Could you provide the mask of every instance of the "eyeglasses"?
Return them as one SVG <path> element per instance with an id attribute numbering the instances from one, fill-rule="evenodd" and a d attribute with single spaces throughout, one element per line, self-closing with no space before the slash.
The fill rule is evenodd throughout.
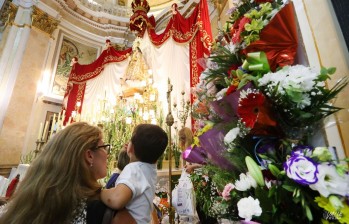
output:
<path id="1" fill-rule="evenodd" d="M 110 155 L 111 145 L 110 144 L 106 144 L 104 145 L 98 146 L 94 149 L 97 150 L 101 148 L 103 148 L 109 156 L 109 153 Z"/>

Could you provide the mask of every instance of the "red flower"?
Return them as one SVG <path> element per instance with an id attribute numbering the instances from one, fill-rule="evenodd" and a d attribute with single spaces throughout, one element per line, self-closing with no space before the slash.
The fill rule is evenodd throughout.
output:
<path id="1" fill-rule="evenodd" d="M 235 21 L 234 25 L 231 27 L 231 31 L 230 32 L 232 37 L 232 41 L 234 44 L 240 42 L 241 40 L 240 35 L 245 29 L 245 27 L 244 27 L 246 23 L 250 23 L 251 19 L 250 19 L 246 17 L 243 17 Z"/>
<path id="2" fill-rule="evenodd" d="M 231 93 L 236 92 L 234 91 L 238 88 L 236 87 L 238 86 L 232 85 L 227 89 L 226 94 L 226 95 L 230 95 Z"/>
<path id="3" fill-rule="evenodd" d="M 256 92 L 252 92 L 248 93 L 246 97 L 240 98 L 239 103 L 238 110 L 238 114 L 243 122 L 245 123 L 246 127 L 253 128 L 257 120 L 260 110 L 261 107 L 263 107 L 265 100 L 265 96 L 261 93 L 257 91 Z"/>
<path id="4" fill-rule="evenodd" d="M 232 76 L 231 73 L 233 70 L 237 70 L 239 67 L 239 65 L 234 64 L 232 65 L 231 66 L 228 71 L 228 76 L 231 77 Z"/>

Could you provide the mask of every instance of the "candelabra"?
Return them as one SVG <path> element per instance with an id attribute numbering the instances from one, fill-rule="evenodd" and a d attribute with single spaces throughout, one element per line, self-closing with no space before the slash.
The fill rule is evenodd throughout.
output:
<path id="1" fill-rule="evenodd" d="M 34 159 L 36 158 L 41 151 L 42 146 L 47 142 L 41 139 L 40 140 L 38 139 L 37 138 L 36 145 L 34 152 Z"/>
<path id="2" fill-rule="evenodd" d="M 174 123 L 174 119 L 171 110 L 171 97 L 172 87 L 173 87 L 169 79 L 168 82 L 168 89 L 167 93 L 168 109 L 168 113 L 166 119 L 166 123 L 168 127 L 169 145 L 168 149 L 169 157 L 169 203 L 169 216 L 170 224 L 173 224 L 174 222 L 174 214 L 172 206 L 172 145 L 171 128 Z"/>
<path id="3" fill-rule="evenodd" d="M 181 95 L 180 108 L 177 108 L 177 102 L 174 102 L 173 107 L 174 107 L 174 111 L 177 112 L 177 117 L 180 122 L 182 126 L 182 128 L 185 127 L 188 116 L 191 110 L 191 107 L 190 100 L 185 101 L 185 92 L 183 91 L 182 90 Z"/>

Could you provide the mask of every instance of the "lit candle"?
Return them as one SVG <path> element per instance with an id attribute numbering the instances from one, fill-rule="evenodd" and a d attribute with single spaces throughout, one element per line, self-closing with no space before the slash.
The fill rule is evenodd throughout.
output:
<path id="1" fill-rule="evenodd" d="M 49 124 L 47 120 L 44 127 L 44 131 L 43 134 L 42 139 L 46 138 L 46 136 L 48 129 Z"/>
<path id="2" fill-rule="evenodd" d="M 43 124 L 41 121 L 38 134 L 38 138 L 36 138 L 40 141 L 42 136 Z"/>

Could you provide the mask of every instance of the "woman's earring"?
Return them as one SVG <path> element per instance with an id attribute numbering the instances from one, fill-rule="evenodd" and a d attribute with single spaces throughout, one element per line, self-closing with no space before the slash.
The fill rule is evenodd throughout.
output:
<path id="1" fill-rule="evenodd" d="M 93 167 L 93 163 L 91 161 L 90 166 L 91 167 Z"/>

